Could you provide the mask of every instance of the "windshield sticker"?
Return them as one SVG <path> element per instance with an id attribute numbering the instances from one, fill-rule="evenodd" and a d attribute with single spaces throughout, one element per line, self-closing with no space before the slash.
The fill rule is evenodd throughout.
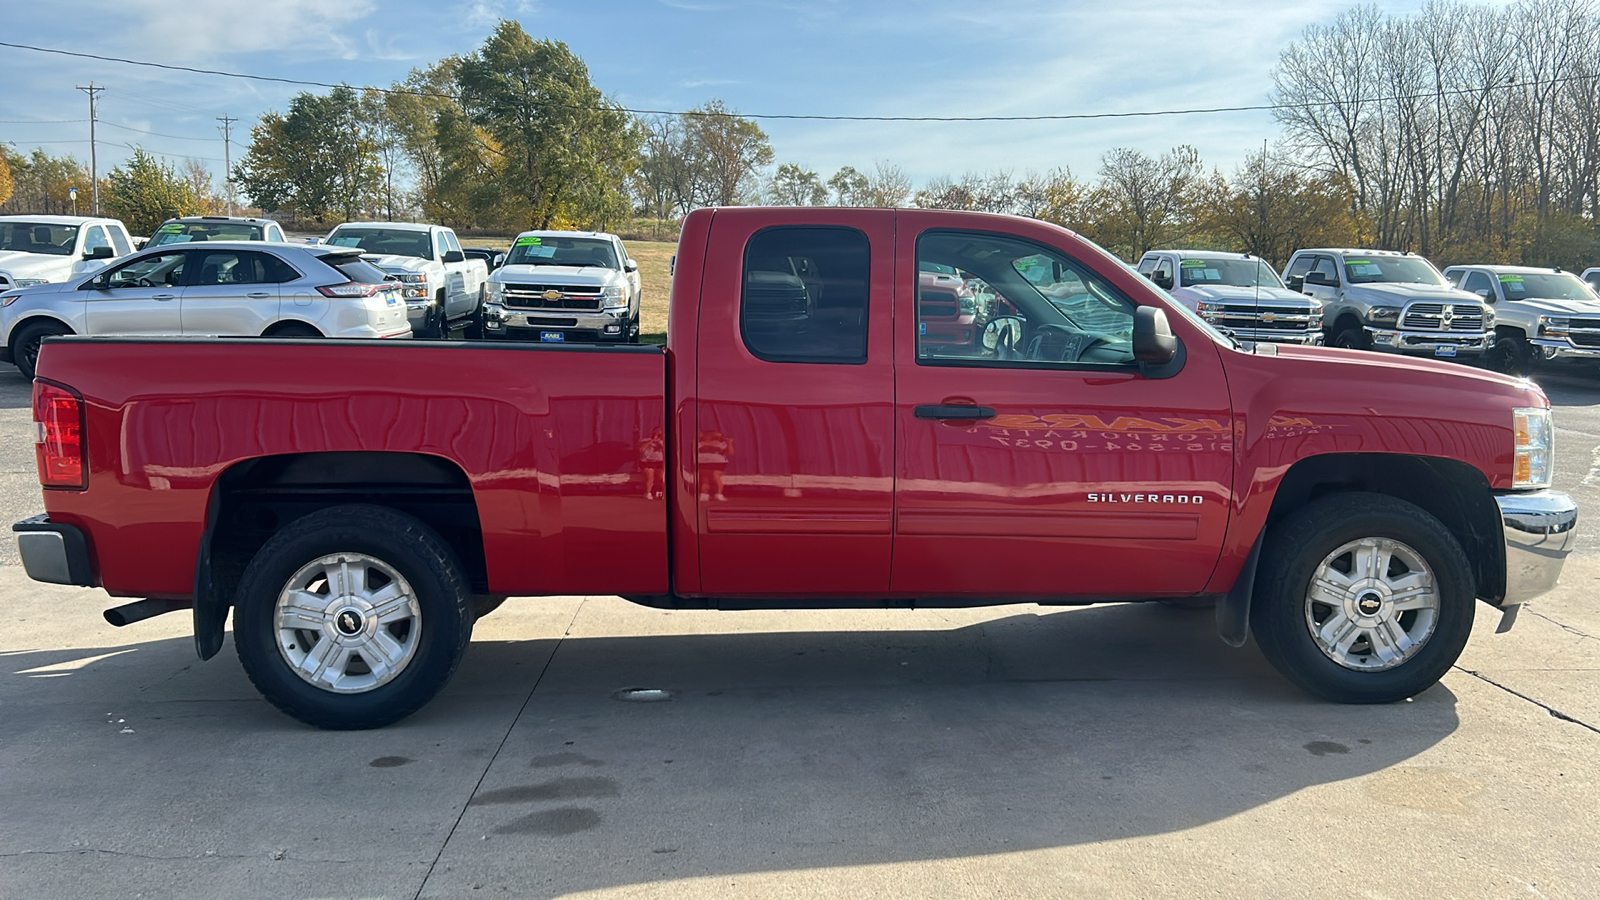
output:
<path id="1" fill-rule="evenodd" d="M 1517 275 L 1503 274 L 1498 276 L 1498 280 L 1503 283 L 1523 283 L 1524 277 Z"/>
<path id="2" fill-rule="evenodd" d="M 520 248 L 519 257 L 523 259 L 546 259 L 553 258 L 557 248 L 553 247 L 524 245 Z"/>
<path id="3" fill-rule="evenodd" d="M 1183 259 L 1180 264 L 1182 268 L 1203 268 L 1207 267 L 1207 263 L 1205 260 L 1193 259 Z"/>
<path id="4" fill-rule="evenodd" d="M 360 244 L 360 237 L 335 237 L 329 242 L 335 246 L 348 247 L 358 247 Z"/>
<path id="5" fill-rule="evenodd" d="M 513 245 L 519 247 L 542 246 L 542 238 L 533 236 L 518 237 Z"/>
<path id="6" fill-rule="evenodd" d="M 170 234 L 182 233 L 185 230 L 183 224 L 173 223 L 160 226 L 157 233 Z"/>
<path id="7" fill-rule="evenodd" d="M 1351 266 L 1362 265 L 1371 265 L 1370 260 L 1346 260 L 1346 264 Z"/>
<path id="8" fill-rule="evenodd" d="M 1381 277 L 1383 274 L 1382 269 L 1377 265 L 1367 261 L 1357 262 L 1346 262 L 1352 277 Z"/>

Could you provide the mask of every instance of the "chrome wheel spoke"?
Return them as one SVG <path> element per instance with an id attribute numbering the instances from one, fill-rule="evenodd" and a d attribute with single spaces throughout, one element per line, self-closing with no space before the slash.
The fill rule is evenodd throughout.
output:
<path id="1" fill-rule="evenodd" d="M 408 667 L 419 650 L 421 608 L 414 591 L 399 572 L 386 562 L 363 553 L 335 553 L 307 563 L 289 579 L 275 606 L 274 617 L 280 654 L 292 671 L 309 684 L 337 693 L 358 693 L 373 690 L 390 682 Z M 305 586 L 326 582 L 326 594 L 305 590 Z M 389 628 L 400 622 L 408 622 L 399 638 Z M 353 657 L 363 661 L 351 671 Z M 374 581 L 383 587 L 371 588 Z"/>
<path id="2" fill-rule="evenodd" d="M 1342 652 L 1347 652 L 1349 648 L 1361 634 L 1361 630 L 1359 626 L 1348 618 L 1341 610 L 1337 612 L 1324 623 L 1319 633 L 1322 640 L 1326 645 L 1336 647 Z"/>
<path id="3" fill-rule="evenodd" d="M 1313 602 L 1320 603 L 1332 607 L 1337 610 L 1342 610 L 1346 598 L 1352 590 L 1347 582 L 1342 583 L 1328 576 L 1328 572 L 1323 575 L 1313 580 L 1309 599 Z"/>
<path id="4" fill-rule="evenodd" d="M 348 653 L 332 638 L 322 637 L 307 653 L 299 668 L 309 681 L 333 681 L 327 674 L 331 666 L 336 674 L 343 671 L 343 663 L 347 661 Z"/>
<path id="5" fill-rule="evenodd" d="M 320 631 L 326 622 L 326 599 L 306 591 L 294 591 L 277 608 L 277 627 L 281 629 L 297 629 Z"/>
<path id="6" fill-rule="evenodd" d="M 1386 663 L 1392 663 L 1401 659 L 1410 648 L 1412 643 L 1409 637 L 1395 619 L 1388 619 L 1367 630 L 1369 642 L 1373 652 Z"/>
<path id="7" fill-rule="evenodd" d="M 403 592 L 396 583 L 391 583 L 374 595 L 371 601 L 373 605 L 371 612 L 377 618 L 380 625 L 384 625 L 410 618 L 413 614 L 411 607 L 413 598 Z"/>
<path id="8" fill-rule="evenodd" d="M 366 593 L 366 566 L 357 561 L 353 566 L 348 558 L 342 558 L 336 572 L 330 574 L 330 578 L 334 580 L 333 592 L 336 596 L 351 597 L 364 597 Z"/>
<path id="9" fill-rule="evenodd" d="M 1359 671 L 1383 670 L 1402 664 L 1414 656 L 1432 635 L 1440 602 L 1437 581 L 1426 560 L 1412 547 L 1392 538 L 1365 538 L 1346 543 L 1332 551 L 1314 571 L 1304 594 L 1304 614 L 1311 638 L 1323 654 L 1342 667 Z M 1391 577 L 1390 569 L 1404 572 Z"/>

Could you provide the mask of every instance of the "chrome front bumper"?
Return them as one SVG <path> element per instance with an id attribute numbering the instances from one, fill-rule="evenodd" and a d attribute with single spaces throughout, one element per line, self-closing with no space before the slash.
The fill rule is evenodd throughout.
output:
<path id="1" fill-rule="evenodd" d="M 537 329 L 555 331 L 590 331 L 609 337 L 626 334 L 630 318 L 630 307 L 590 310 L 546 309 L 539 308 L 529 309 L 507 307 L 492 303 L 484 306 L 484 325 L 489 334 L 502 333 L 509 329 Z"/>
<path id="2" fill-rule="evenodd" d="M 1369 326 L 1364 327 L 1372 342 L 1372 349 L 1385 351 L 1434 356 L 1439 347 L 1450 347 L 1459 355 L 1473 356 L 1481 354 L 1489 344 L 1492 333 L 1430 332 L 1380 329 Z"/>
<path id="3" fill-rule="evenodd" d="M 1282 343 L 1310 346 L 1322 345 L 1324 340 L 1323 334 L 1320 330 L 1312 331 L 1288 331 L 1268 329 L 1250 329 L 1230 328 L 1235 337 L 1242 341 Z"/>
<path id="4" fill-rule="evenodd" d="M 1494 497 L 1500 512 L 1505 542 L 1506 582 L 1504 597 L 1494 604 L 1502 608 L 1514 606 L 1549 592 L 1556 585 L 1565 560 L 1575 542 L 1578 511 L 1574 498 L 1563 492 L 1545 490 L 1536 492 L 1499 494 Z"/>
<path id="5" fill-rule="evenodd" d="M 1595 359 L 1600 358 L 1600 348 L 1578 347 L 1567 341 L 1540 338 L 1530 340 L 1531 344 L 1540 349 L 1541 354 L 1543 359 Z"/>

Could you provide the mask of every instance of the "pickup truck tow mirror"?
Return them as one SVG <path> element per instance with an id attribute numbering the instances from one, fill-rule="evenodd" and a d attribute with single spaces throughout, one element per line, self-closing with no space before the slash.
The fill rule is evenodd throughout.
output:
<path id="1" fill-rule="evenodd" d="M 1492 294 L 1490 289 L 1484 288 L 1486 289 L 1479 289 L 1474 291 L 1475 294 L 1489 302 L 1493 302 Z"/>
<path id="2" fill-rule="evenodd" d="M 638 271 L 638 265 L 633 259 L 629 258 L 624 262 L 624 270 L 630 273 Z"/>
<path id="3" fill-rule="evenodd" d="M 449 250 L 442 256 L 442 262 L 447 263 L 457 263 L 465 261 L 464 252 L 457 250 Z"/>
<path id="4" fill-rule="evenodd" d="M 1133 351 L 1135 359 L 1142 363 L 1161 366 L 1171 361 L 1177 353 L 1177 342 L 1164 311 L 1156 307 L 1140 306 L 1135 311 L 1133 327 Z"/>
<path id="5" fill-rule="evenodd" d="M 1309 272 L 1304 279 L 1304 284 L 1315 285 L 1329 287 L 1337 287 L 1336 282 L 1323 273 L 1317 272 Z"/>
<path id="6" fill-rule="evenodd" d="M 101 246 L 90 249 L 84 252 L 82 258 L 86 260 L 106 259 L 110 259 L 114 257 L 114 252 L 112 248 L 108 246 Z"/>
<path id="7" fill-rule="evenodd" d="M 1289 290 L 1299 292 L 1303 291 L 1305 281 L 1304 276 L 1290 276 L 1285 279 L 1285 285 Z"/>
<path id="8" fill-rule="evenodd" d="M 1173 279 L 1171 275 L 1167 275 L 1156 273 L 1149 276 L 1150 281 L 1158 287 L 1164 290 L 1171 290 L 1173 287 Z"/>

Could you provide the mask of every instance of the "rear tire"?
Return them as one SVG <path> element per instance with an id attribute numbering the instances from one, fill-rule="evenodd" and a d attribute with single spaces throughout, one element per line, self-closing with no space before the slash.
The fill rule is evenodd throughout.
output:
<path id="1" fill-rule="evenodd" d="M 235 597 L 234 629 L 236 650 L 247 675 L 266 699 L 289 716 L 319 728 L 340 730 L 376 728 L 398 721 L 425 705 L 448 682 L 466 650 L 474 619 L 472 594 L 451 548 L 420 520 L 383 506 L 346 505 L 319 510 L 294 521 L 270 538 L 246 568 Z"/>
<path id="2" fill-rule="evenodd" d="M 1335 347 L 1358 350 L 1369 350 L 1371 346 L 1370 338 L 1361 326 L 1349 326 L 1335 333 L 1332 338 L 1331 345 Z"/>
<path id="3" fill-rule="evenodd" d="M 35 375 L 39 353 L 43 340 L 48 337 L 74 334 L 72 330 L 63 324 L 49 320 L 41 320 L 29 323 L 19 328 L 12 342 L 12 359 L 24 378 L 31 381 Z"/>
<path id="4" fill-rule="evenodd" d="M 1251 610 L 1251 627 L 1264 656 L 1288 679 L 1311 694 L 1339 703 L 1388 703 L 1412 697 L 1435 684 L 1457 660 L 1470 634 L 1475 608 L 1475 587 L 1468 558 L 1453 535 L 1439 520 L 1417 506 L 1388 496 L 1370 493 L 1343 493 L 1317 500 L 1296 511 L 1271 529 L 1263 546 Z"/>

